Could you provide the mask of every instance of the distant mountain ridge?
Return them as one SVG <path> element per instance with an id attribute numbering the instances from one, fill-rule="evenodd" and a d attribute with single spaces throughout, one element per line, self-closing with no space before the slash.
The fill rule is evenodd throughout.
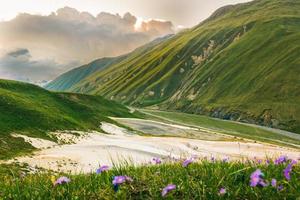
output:
<path id="1" fill-rule="evenodd" d="M 127 58 L 129 54 L 125 54 L 117 57 L 106 57 L 98 59 L 86 65 L 81 66 L 77 68 L 75 68 L 61 75 L 54 80 L 44 86 L 45 89 L 56 91 L 67 91 L 69 90 L 75 85 L 86 78 L 87 77 L 92 74 L 105 69 L 113 65 L 118 63 Z M 138 48 L 134 51 L 131 53 L 139 52 L 143 52 L 155 45 L 173 36 L 172 34 L 162 37 L 158 38 L 147 44 L 143 46 Z"/>
<path id="2" fill-rule="evenodd" d="M 100 94 L 107 98 L 131 105 L 143 107 L 151 106 L 171 110 L 178 110 L 191 113 L 204 114 L 219 118 L 249 122 L 288 130 L 300 133 L 300 1 L 290 0 L 256 0 L 247 3 L 224 7 L 218 10 L 209 18 L 193 28 L 183 31 L 168 39 L 153 46 L 145 51 L 128 54 L 125 59 L 106 68 L 91 74 L 71 87 L 68 91 L 83 93 Z"/>
<path id="3" fill-rule="evenodd" d="M 119 62 L 126 57 L 126 55 L 124 56 L 117 57 L 113 57 L 109 58 L 109 57 L 99 59 L 88 64 L 71 70 L 61 75 L 57 78 L 46 85 L 45 84 L 45 88 L 51 90 L 64 91 L 69 90 L 72 86 L 76 84 L 91 74 L 92 74 L 100 70 L 104 70 L 107 67 L 111 65 Z"/>

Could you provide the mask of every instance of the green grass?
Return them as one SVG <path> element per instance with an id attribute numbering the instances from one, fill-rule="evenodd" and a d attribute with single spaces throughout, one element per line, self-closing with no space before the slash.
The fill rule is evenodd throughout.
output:
<path id="1" fill-rule="evenodd" d="M 253 127 L 246 124 L 241 124 L 229 121 L 221 120 L 212 118 L 205 116 L 189 114 L 176 112 L 158 111 L 152 110 L 138 109 L 145 114 L 144 118 L 150 118 L 156 117 L 158 121 L 160 119 L 172 121 L 176 123 L 198 127 L 202 127 L 211 129 L 221 133 L 257 141 L 264 142 L 286 146 L 300 145 L 300 141 L 280 134 L 257 127 Z"/>
<path id="2" fill-rule="evenodd" d="M 99 130 L 100 121 L 114 122 L 107 117 L 113 116 L 118 117 L 132 117 L 136 115 L 130 114 L 127 108 L 115 102 L 109 101 L 99 96 L 95 96 L 67 93 L 58 93 L 50 92 L 39 87 L 29 84 L 12 81 L 0 80 L 0 159 L 9 158 L 22 153 L 31 151 L 33 147 L 19 138 L 14 138 L 9 134 L 16 133 L 27 135 L 31 137 L 37 137 L 52 140 L 47 134 L 49 131 L 64 130 Z"/>
<path id="3" fill-rule="evenodd" d="M 164 109 L 174 109 L 184 112 L 208 115 L 219 118 L 245 121 L 262 125 L 269 126 L 300 133 L 300 81 L 299 77 L 300 53 L 300 2 L 293 0 L 258 0 L 247 3 L 224 7 L 218 10 L 208 19 L 193 28 L 183 31 L 168 39 L 143 50 L 139 49 L 127 55 L 125 59 L 109 66 L 103 70 L 93 73 L 72 86 L 68 91 L 83 93 L 99 94 L 130 105 L 143 107 L 151 105 L 158 105 Z M 206 55 L 204 61 L 195 65 L 192 56 Z M 211 49 L 206 54 L 203 48 L 207 49 L 211 43 L 215 41 Z M 67 82 L 70 80 L 66 79 L 61 81 Z"/>
<path id="4" fill-rule="evenodd" d="M 182 167 L 181 163 L 165 164 L 153 166 L 134 167 L 130 166 L 118 167 L 98 175 L 94 174 L 70 175 L 66 174 L 44 173 L 32 175 L 28 175 L 23 178 L 17 173 L 10 172 L 5 176 L 1 176 L 0 187 L 0 199 L 106 199 L 296 199 L 300 197 L 300 170 L 299 165 L 294 166 L 291 176 L 291 180 L 288 183 L 283 174 L 283 170 L 288 164 L 276 165 L 273 164 L 267 165 L 249 161 L 245 162 L 234 162 L 224 163 L 219 161 L 214 163 L 205 159 L 198 163 L 193 163 L 186 168 Z M 278 185 L 282 185 L 284 189 L 280 191 L 270 186 L 264 188 L 260 187 L 249 187 L 250 175 L 257 169 L 261 169 L 264 174 L 264 180 L 270 182 L 273 178 L 277 179 Z M 118 175 L 126 175 L 132 177 L 133 182 L 121 185 L 118 192 L 113 191 L 112 182 L 113 177 Z M 52 181 L 64 174 L 72 180 L 69 184 L 61 185 L 54 187 Z M 176 190 L 171 192 L 164 198 L 161 197 L 161 192 L 164 187 L 171 183 L 177 186 Z M 220 187 L 225 187 L 227 192 L 223 197 L 218 194 Z"/>

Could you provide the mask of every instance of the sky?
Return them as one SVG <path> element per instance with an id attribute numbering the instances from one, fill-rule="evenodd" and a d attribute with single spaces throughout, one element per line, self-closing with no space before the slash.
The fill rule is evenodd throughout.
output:
<path id="1" fill-rule="evenodd" d="M 0 0 L 1 4 L 0 11 L 0 20 L 6 20 L 14 18 L 16 14 L 25 12 L 29 13 L 46 15 L 58 9 L 66 6 L 74 8 L 80 11 L 86 11 L 94 15 L 95 15 L 102 11 L 108 12 L 113 14 L 118 13 L 122 15 L 127 12 L 144 19 L 162 19 L 171 21 L 176 25 L 188 27 L 195 25 L 209 16 L 216 9 L 225 5 L 246 2 L 250 0 L 8 0 Z"/>
<path id="2" fill-rule="evenodd" d="M 123 54 L 166 34 L 173 34 L 182 28 L 188 28 L 198 24 L 205 19 L 217 9 L 225 5 L 246 2 L 247 0 L 128 0 L 11 0 L 0 0 L 0 78 L 12 79 L 36 83 L 50 81 L 62 73 L 98 58 Z"/>

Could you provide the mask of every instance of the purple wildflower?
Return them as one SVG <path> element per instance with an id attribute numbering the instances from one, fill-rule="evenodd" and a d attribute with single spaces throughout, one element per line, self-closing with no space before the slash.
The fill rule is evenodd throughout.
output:
<path id="1" fill-rule="evenodd" d="M 272 179 L 271 182 L 272 187 L 276 188 L 277 184 L 277 180 L 276 179 Z"/>
<path id="2" fill-rule="evenodd" d="M 284 185 L 279 185 L 277 189 L 278 191 L 282 191 L 284 187 L 282 186 Z"/>
<path id="3" fill-rule="evenodd" d="M 165 196 L 171 191 L 176 189 L 176 185 L 172 184 L 167 185 L 165 188 L 163 188 L 161 195 L 164 197 Z"/>
<path id="4" fill-rule="evenodd" d="M 292 160 L 290 164 L 283 170 L 283 173 L 285 177 L 288 181 L 291 179 L 290 174 L 292 172 L 293 166 L 298 162 L 294 160 Z"/>
<path id="5" fill-rule="evenodd" d="M 214 156 L 212 156 L 211 159 L 212 162 L 216 162 L 214 161 L 216 160 Z"/>
<path id="6" fill-rule="evenodd" d="M 290 178 L 291 180 L 290 173 L 292 170 L 292 166 L 290 163 L 284 170 L 283 172 L 285 177 L 289 182 Z"/>
<path id="7" fill-rule="evenodd" d="M 250 186 L 253 187 L 259 186 L 266 187 L 268 185 L 263 179 L 264 174 L 262 173 L 260 169 L 257 169 L 256 171 L 251 174 L 250 179 L 251 179 L 250 182 Z"/>
<path id="8" fill-rule="evenodd" d="M 153 163 L 158 165 L 159 164 L 163 163 L 162 162 L 161 159 L 156 157 L 157 158 L 152 158 Z"/>
<path id="9" fill-rule="evenodd" d="M 268 165 L 272 162 L 269 160 L 270 159 L 266 160 L 266 165 Z"/>
<path id="10" fill-rule="evenodd" d="M 225 195 L 227 191 L 226 192 L 226 188 L 222 187 L 221 189 L 220 187 L 219 194 L 220 195 Z"/>
<path id="11" fill-rule="evenodd" d="M 71 182 L 71 180 L 69 178 L 65 177 L 61 177 L 59 178 L 54 182 L 54 186 L 59 185 L 60 185 Z"/>
<path id="12" fill-rule="evenodd" d="M 229 157 L 225 157 L 224 159 L 223 157 L 223 162 L 225 163 L 229 162 Z"/>
<path id="13" fill-rule="evenodd" d="M 296 160 L 292 160 L 291 163 L 292 165 L 296 165 L 297 163 L 297 161 Z"/>
<path id="14" fill-rule="evenodd" d="M 109 170 L 111 168 L 109 166 L 105 165 L 102 166 L 96 170 L 96 174 L 101 174 L 101 173 Z"/>
<path id="15" fill-rule="evenodd" d="M 190 159 L 186 159 L 183 163 L 182 165 L 183 167 L 187 167 L 189 165 L 193 162 L 193 160 L 191 157 Z"/>
<path id="16" fill-rule="evenodd" d="M 277 165 L 287 162 L 288 158 L 287 156 L 281 156 L 277 159 L 276 159 L 274 163 L 276 164 L 274 165 Z"/>
<path id="17" fill-rule="evenodd" d="M 131 178 L 127 176 L 115 176 L 112 182 L 114 186 L 115 185 L 119 185 L 126 182 L 132 182 L 133 181 L 132 178 Z"/>
<path id="18" fill-rule="evenodd" d="M 257 161 L 258 164 L 261 164 L 262 162 L 261 158 L 260 160 L 259 158 Z"/>
<path id="19" fill-rule="evenodd" d="M 119 184 L 120 185 L 126 182 L 131 182 L 133 181 L 132 178 L 131 178 L 127 176 L 115 176 L 112 182 L 113 186 L 113 189 L 117 192 L 119 188 Z"/>

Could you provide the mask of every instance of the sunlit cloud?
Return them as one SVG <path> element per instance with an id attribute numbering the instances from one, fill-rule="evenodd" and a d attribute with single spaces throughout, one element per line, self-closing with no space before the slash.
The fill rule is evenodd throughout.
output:
<path id="1" fill-rule="evenodd" d="M 172 22 L 161 20 L 143 20 L 139 21 L 138 18 L 129 13 L 125 13 L 123 16 L 102 12 L 95 16 L 87 12 L 80 12 L 73 8 L 65 7 L 45 16 L 39 15 L 33 15 L 24 13 L 11 20 L 0 23 L 0 42 L 3 46 L 2 50 L 14 52 L 17 49 L 26 49 L 31 57 L 24 61 L 24 67 L 33 64 L 32 68 L 26 68 L 26 70 L 33 69 L 35 70 L 32 75 L 24 72 L 20 58 L 16 59 L 8 59 L 8 54 L 5 54 L 0 62 L 0 78 L 9 73 L 15 79 L 21 79 L 18 73 L 22 73 L 22 80 L 27 78 L 34 81 L 42 79 L 49 80 L 63 72 L 70 69 L 70 63 L 83 64 L 98 58 L 116 56 L 126 53 L 158 37 L 166 35 L 174 32 Z M 47 70 L 37 70 L 38 65 L 45 68 L 48 63 Z M 19 67 L 15 68 L 11 65 L 16 65 Z M 137 23 L 141 24 L 137 29 Z M 40 72 L 40 78 L 36 75 Z M 13 71 L 8 69 L 13 67 Z M 24 78 L 24 75 L 29 76 Z M 39 65 L 36 63 L 43 63 Z"/>

